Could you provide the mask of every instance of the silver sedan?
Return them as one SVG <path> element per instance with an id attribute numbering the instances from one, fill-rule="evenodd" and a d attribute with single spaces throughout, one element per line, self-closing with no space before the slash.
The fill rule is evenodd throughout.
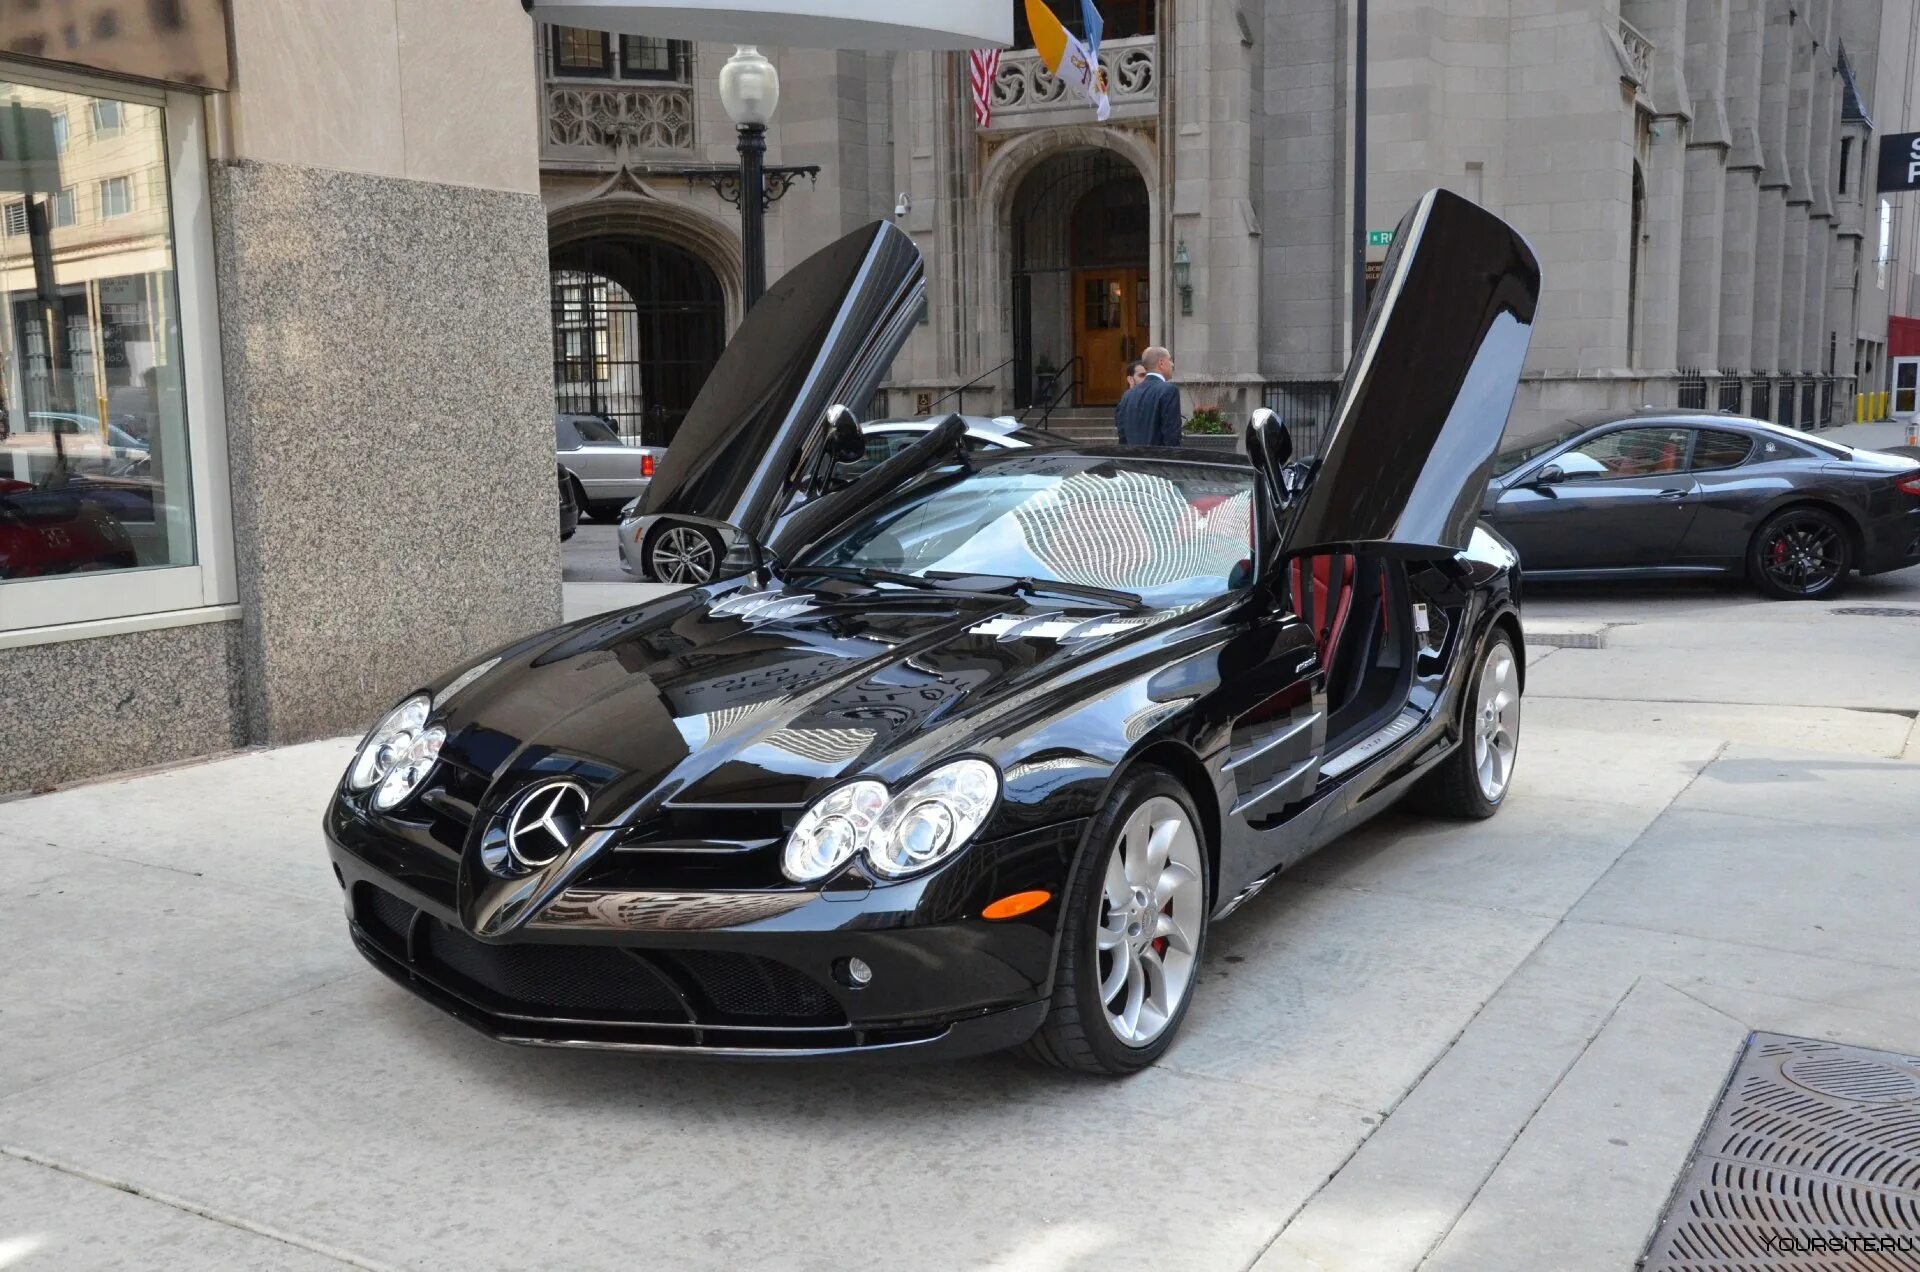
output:
<path id="1" fill-rule="evenodd" d="M 610 517 L 624 505 L 645 495 L 664 448 L 627 444 L 607 421 L 597 416 L 559 413 L 555 417 L 557 459 L 561 467 L 570 475 L 582 517 Z"/>

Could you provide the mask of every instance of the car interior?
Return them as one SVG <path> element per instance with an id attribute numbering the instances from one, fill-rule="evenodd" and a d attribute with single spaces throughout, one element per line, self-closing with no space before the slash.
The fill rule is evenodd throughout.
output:
<path id="1" fill-rule="evenodd" d="M 1328 717 L 1326 754 L 1330 757 L 1390 724 L 1406 704 L 1413 670 L 1413 610 L 1403 566 L 1386 559 L 1345 553 L 1325 553 L 1294 559 L 1288 568 L 1293 610 L 1311 626 L 1326 680 Z"/>

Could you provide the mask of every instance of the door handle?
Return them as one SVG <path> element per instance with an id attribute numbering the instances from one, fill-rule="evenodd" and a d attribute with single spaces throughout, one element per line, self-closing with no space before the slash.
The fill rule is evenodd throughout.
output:
<path id="1" fill-rule="evenodd" d="M 1658 494 L 1661 498 L 1678 500 L 1685 497 L 1692 493 L 1689 489 L 1661 489 Z"/>

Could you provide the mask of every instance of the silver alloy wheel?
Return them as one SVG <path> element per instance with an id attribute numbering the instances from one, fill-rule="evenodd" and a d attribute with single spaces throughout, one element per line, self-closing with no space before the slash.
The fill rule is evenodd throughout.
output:
<path id="1" fill-rule="evenodd" d="M 1515 664 L 1511 647 L 1503 642 L 1495 645 L 1483 666 L 1479 680 L 1476 721 L 1473 740 L 1475 768 L 1482 795 L 1491 803 L 1496 803 L 1502 798 L 1511 778 L 1516 753 L 1520 716 L 1520 705 Z"/>
<path id="2" fill-rule="evenodd" d="M 712 541 L 704 531 L 691 526 L 676 525 L 659 532 L 652 546 L 652 572 L 658 582 L 694 584 L 704 583 L 712 577 L 715 565 Z"/>
<path id="3" fill-rule="evenodd" d="M 1164 1031 L 1189 993 L 1196 969 L 1196 941 L 1204 916 L 1203 864 L 1199 842 L 1185 810 L 1171 798 L 1155 796 L 1133 811 L 1110 847 L 1094 936 L 1099 995 L 1107 1025 L 1123 1044 L 1146 1047 Z"/>

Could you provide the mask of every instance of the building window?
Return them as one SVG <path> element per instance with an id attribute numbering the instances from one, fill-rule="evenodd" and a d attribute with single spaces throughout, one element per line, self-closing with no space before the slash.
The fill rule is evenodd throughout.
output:
<path id="1" fill-rule="evenodd" d="M 100 216 L 103 220 L 127 215 L 132 209 L 130 179 L 124 175 L 101 180 L 98 185 Z"/>
<path id="2" fill-rule="evenodd" d="M 1156 0 L 1112 0 L 1101 8 L 1103 41 L 1155 34 L 1154 12 Z M 1082 7 L 1077 0 L 1045 0 L 1046 5 L 1070 32 L 1084 40 L 1085 34 Z M 1014 5 L 1014 32 L 1013 47 L 1017 49 L 1033 48 L 1034 43 L 1022 3 Z"/>
<path id="3" fill-rule="evenodd" d="M 69 138 L 68 116 L 64 110 L 52 113 L 52 132 L 56 154 L 64 154 L 68 148 Z"/>
<path id="4" fill-rule="evenodd" d="M 90 104 L 90 121 L 92 134 L 97 139 L 109 139 L 120 135 L 124 126 L 124 114 L 121 102 L 108 99 L 93 99 Z"/>
<path id="5" fill-rule="evenodd" d="M 1842 138 L 1841 145 L 1839 179 L 1839 193 L 1844 194 L 1848 192 L 1851 165 L 1853 138 Z"/>
<path id="6" fill-rule="evenodd" d="M 611 42 L 607 33 L 574 27 L 553 27 L 551 31 L 552 63 L 553 73 L 558 76 L 581 77 L 609 77 L 612 73 Z"/>
<path id="7" fill-rule="evenodd" d="M 26 530 L 0 537 L 0 632 L 19 632 L 106 619 L 123 620 L 231 604 L 236 601 L 221 433 L 207 170 L 198 97 L 114 83 L 82 89 L 78 80 L 0 62 L 0 113 L 47 115 L 46 123 L 20 131 L 34 141 L 21 157 L 50 196 L 47 215 L 53 227 L 76 225 L 82 192 L 106 216 L 122 218 L 112 236 L 55 236 L 49 247 L 51 271 L 0 270 L 0 526 Z M 145 213 L 149 170 L 183 185 L 183 224 Z M 93 138 L 115 138 L 110 163 L 126 175 L 100 177 L 103 155 L 77 136 L 63 152 L 49 124 L 60 117 L 85 121 Z M 27 221 L 24 203 L 5 207 L 5 228 Z"/>
<path id="8" fill-rule="evenodd" d="M 4 211 L 4 232 L 10 236 L 26 236 L 29 231 L 29 223 L 27 207 L 25 201 L 16 201 L 6 204 Z"/>
<path id="9" fill-rule="evenodd" d="M 687 42 L 643 36 L 622 35 L 620 42 L 621 78 L 677 81 L 685 79 L 689 48 Z"/>

